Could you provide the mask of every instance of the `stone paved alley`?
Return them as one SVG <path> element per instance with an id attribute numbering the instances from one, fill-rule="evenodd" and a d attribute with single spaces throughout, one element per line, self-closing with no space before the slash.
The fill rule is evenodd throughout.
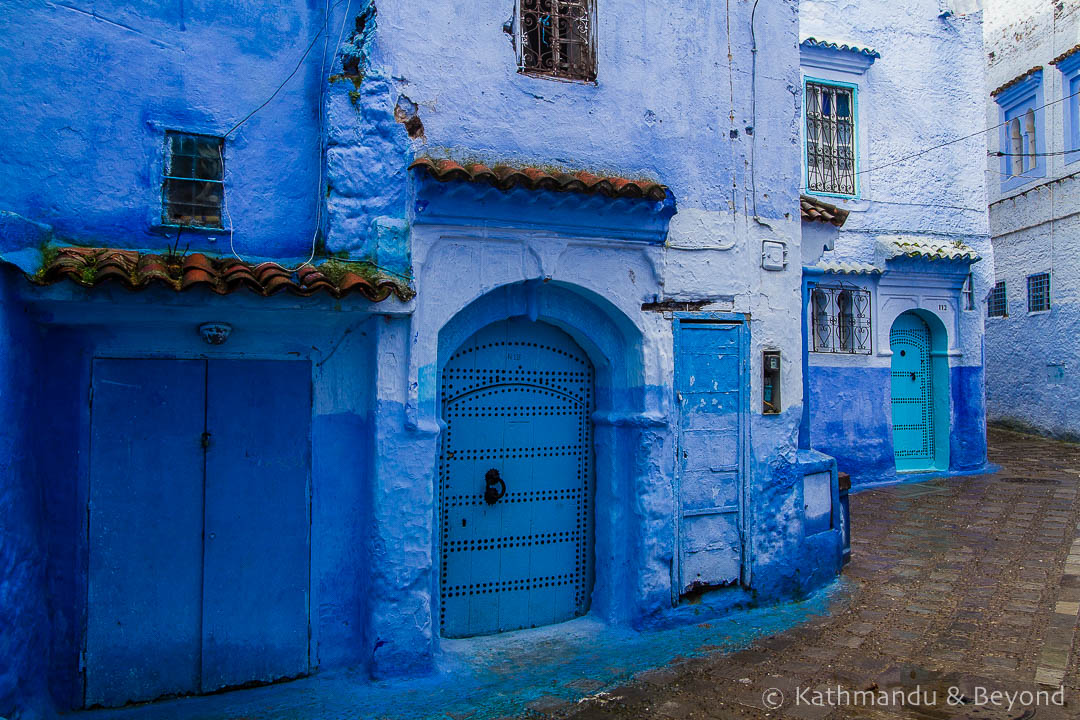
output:
<path id="1" fill-rule="evenodd" d="M 881 488 L 852 496 L 853 559 L 844 574 L 853 584 L 850 604 L 835 604 L 833 613 L 729 655 L 700 658 L 638 676 L 635 682 L 582 702 L 564 714 L 582 720 L 605 718 L 925 718 L 1080 718 L 1080 669 L 1076 652 L 1071 652 L 1080 599 L 1080 537 L 1077 490 L 1080 473 L 1080 447 L 992 429 L 990 459 L 1003 468 L 996 474 Z M 891 689 L 916 687 L 937 691 L 938 707 L 895 707 L 794 705 L 797 688 Z M 1064 679 L 1066 707 L 1005 707 L 1006 701 L 948 704 L 948 687 L 957 687 L 971 701 L 980 687 L 990 691 L 1044 690 Z M 766 711 L 765 700 L 780 701 L 775 687 L 785 698 L 780 710 Z"/>

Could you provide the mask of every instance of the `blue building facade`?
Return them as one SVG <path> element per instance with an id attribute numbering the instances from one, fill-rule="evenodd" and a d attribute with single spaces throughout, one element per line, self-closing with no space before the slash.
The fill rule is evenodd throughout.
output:
<path id="1" fill-rule="evenodd" d="M 982 84 L 981 12 L 965 13 L 965 5 L 918 0 L 851 13 L 841 4 L 809 1 L 800 4 L 800 63 L 804 90 L 803 133 L 803 262 L 807 372 L 806 408 L 809 445 L 836 458 L 841 471 L 849 473 L 854 487 L 900 479 L 922 472 L 972 472 L 986 467 L 983 328 L 986 296 L 992 284 L 993 254 L 989 242 L 979 136 L 957 142 L 983 121 L 973 90 Z M 886 12 L 905 16 L 905 23 L 878 22 Z"/>
<path id="2" fill-rule="evenodd" d="M 986 47 L 985 121 L 1001 128 L 987 135 L 989 213 L 995 256 L 995 281 L 987 312 L 987 411 L 990 421 L 1022 430 L 1074 440 L 1080 436 L 1080 422 L 1070 408 L 1079 391 L 1075 378 L 1078 353 L 1071 340 L 1077 319 L 1075 256 L 1077 184 L 1075 175 L 1080 146 L 1080 52 L 1076 49 L 1080 24 L 1075 8 L 1060 13 L 1029 2 L 1014 5 L 990 1 L 984 35 Z"/>
<path id="3" fill-rule="evenodd" d="M 3 90 L 11 116 L 0 132 L 2 274 L 0 389 L 5 457 L 0 487 L 0 715 L 19 717 L 197 693 L 354 666 L 379 679 L 430 672 L 444 640 L 547 625 L 586 615 L 614 625 L 645 627 L 677 617 L 689 599 L 717 610 L 804 594 L 837 576 L 844 544 L 836 466 L 862 462 L 819 402 L 834 366 L 806 358 L 822 246 L 836 226 L 814 220 L 844 199 L 799 200 L 805 185 L 799 7 L 794 3 L 563 3 L 286 3 L 269 7 L 214 1 L 150 9 L 105 2 L 90 10 L 25 3 L 6 15 Z M 983 462 L 980 428 L 981 361 L 968 360 L 982 328 L 957 317 L 924 348 L 934 374 L 945 368 L 951 386 L 950 465 Z M 876 288 L 915 277 L 939 288 L 909 308 L 960 295 L 973 255 L 963 248 L 943 263 L 895 251 L 878 273 L 847 275 Z M 880 395 L 856 420 L 888 452 L 888 362 L 876 357 L 837 380 Z M 864 247 L 853 207 L 832 253 Z M 986 234 L 972 221 L 970 249 Z M 865 183 L 851 202 L 871 202 Z"/>

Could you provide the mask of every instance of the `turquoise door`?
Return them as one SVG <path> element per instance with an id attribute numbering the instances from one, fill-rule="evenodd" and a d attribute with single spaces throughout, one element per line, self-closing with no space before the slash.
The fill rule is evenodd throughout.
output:
<path id="1" fill-rule="evenodd" d="M 516 319 L 490 325 L 466 341 L 449 360 L 442 374 L 442 415 L 445 423 L 440 461 L 440 560 L 441 632 L 444 637 L 462 637 L 524 628 L 564 621 L 588 610 L 592 571 L 593 466 L 592 451 L 593 369 L 584 351 L 567 335 L 553 326 Z"/>
<path id="2" fill-rule="evenodd" d="M 903 313 L 896 319 L 890 333 L 892 355 L 891 368 L 891 391 L 894 452 L 897 470 L 901 472 L 934 468 L 935 455 L 934 394 L 931 360 L 931 337 L 929 328 L 922 319 L 911 313 Z"/>

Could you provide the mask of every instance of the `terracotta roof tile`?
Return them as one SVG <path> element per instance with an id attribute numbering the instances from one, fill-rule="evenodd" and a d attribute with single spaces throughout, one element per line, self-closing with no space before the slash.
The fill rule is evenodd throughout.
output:
<path id="1" fill-rule="evenodd" d="M 294 272 L 270 262 L 255 264 L 232 258 L 216 258 L 197 253 L 174 257 L 131 250 L 69 246 L 50 249 L 40 270 L 28 278 L 37 285 L 48 285 L 67 279 L 85 287 L 96 287 L 113 281 L 133 290 L 140 290 L 157 283 L 180 292 L 201 286 L 223 296 L 244 287 L 266 297 L 285 290 L 300 297 L 325 293 L 337 299 L 355 292 L 376 303 L 393 295 L 405 302 L 416 294 L 405 282 L 382 275 L 365 263 L 330 260 L 316 266 L 307 264 Z"/>
<path id="2" fill-rule="evenodd" d="M 800 195 L 801 220 L 806 221 L 816 221 L 833 224 L 838 227 L 842 226 L 849 215 L 849 211 L 807 195 Z"/>
<path id="3" fill-rule="evenodd" d="M 1077 52 L 1080 51 L 1080 43 L 1072 47 L 1056 57 L 1048 63 L 1051 65 L 1056 65 Z"/>
<path id="4" fill-rule="evenodd" d="M 993 96 L 997 95 L 1011 87 L 1018 84 L 1034 74 L 1043 70 L 1043 66 L 1039 65 L 1032 68 L 1005 83 L 993 90 L 990 94 Z"/>
<path id="5" fill-rule="evenodd" d="M 516 167 L 502 164 L 489 167 L 481 163 L 467 163 L 463 165 L 453 160 L 419 157 L 410 165 L 410 169 L 426 171 L 430 176 L 442 182 L 461 181 L 488 184 L 506 192 L 517 186 L 532 190 L 546 190 L 587 194 L 599 194 L 613 198 L 645 198 L 656 201 L 663 201 L 667 196 L 667 187 L 657 182 L 614 176 L 600 176 L 584 171 L 567 173 L 530 166 Z"/>

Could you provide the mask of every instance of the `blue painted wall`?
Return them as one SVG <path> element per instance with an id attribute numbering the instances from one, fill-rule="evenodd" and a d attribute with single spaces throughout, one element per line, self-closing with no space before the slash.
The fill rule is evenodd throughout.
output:
<path id="1" fill-rule="evenodd" d="M 2 449 L 0 464 L 0 511 L 6 519 L 0 526 L 0 659 L 0 715 L 12 715 L 27 700 L 35 711 L 46 708 L 49 643 L 46 512 L 42 490 L 37 480 L 39 454 L 36 450 L 34 429 L 27 419 L 34 416 L 37 385 L 33 371 L 35 359 L 41 359 L 38 333 L 20 304 L 13 301 L 13 285 L 23 281 L 13 270 L 5 269 L 0 278 L 0 377 L 3 389 L 0 400 L 0 442 Z"/>
<path id="2" fill-rule="evenodd" d="M 0 183 L 7 188 L 1 208 L 53 226 L 60 235 L 86 245 L 104 244 L 115 247 L 161 248 L 172 244 L 176 230 L 160 228 L 161 174 L 164 130 L 173 129 L 222 135 L 268 98 L 292 69 L 323 21 L 323 4 L 312 0 L 295 0 L 270 6 L 238 0 L 177 0 L 167 3 L 82 2 L 54 4 L 15 0 L 0 15 L 0 35 L 19 41 L 5 43 L 0 55 L 5 71 L 0 80 L 0 92 L 6 99 L 6 121 L 0 129 Z M 307 257 L 315 229 L 316 210 L 321 199 L 319 123 L 320 93 L 319 42 L 308 61 L 272 102 L 235 131 L 225 145 L 228 208 L 235 228 L 235 248 L 241 255 Z M 228 253 L 228 232 L 185 231 L 179 247 Z"/>

